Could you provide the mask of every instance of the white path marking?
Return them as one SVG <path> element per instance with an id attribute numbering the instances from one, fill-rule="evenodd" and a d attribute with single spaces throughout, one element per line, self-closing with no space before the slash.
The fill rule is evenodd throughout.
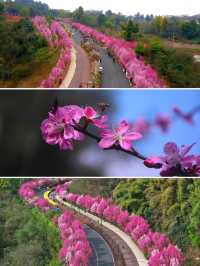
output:
<path id="1" fill-rule="evenodd" d="M 60 88 L 68 88 L 74 76 L 76 68 L 76 57 L 77 59 L 76 53 L 77 53 L 74 47 L 72 47 L 71 56 L 71 62 L 68 70 L 67 73 L 60 86 Z"/>

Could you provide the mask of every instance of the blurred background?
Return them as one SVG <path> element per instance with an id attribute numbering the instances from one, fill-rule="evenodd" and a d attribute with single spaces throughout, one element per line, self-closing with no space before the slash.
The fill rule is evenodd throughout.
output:
<path id="1" fill-rule="evenodd" d="M 46 91 L 32 91 L 0 90 L 0 176 L 91 176 L 159 176 L 159 170 L 149 169 L 144 167 L 142 162 L 132 157 L 121 152 L 111 151 L 104 151 L 99 148 L 93 140 L 86 138 L 85 141 L 77 143 L 74 151 L 60 151 L 57 146 L 50 146 L 43 141 L 40 130 L 40 124 L 46 117 L 51 105 L 57 96 L 60 105 L 74 104 L 95 106 L 100 102 L 105 102 L 110 104 L 110 108 L 106 111 L 110 117 L 109 122 L 111 126 L 115 126 L 123 119 L 128 119 L 129 122 L 134 123 L 138 117 L 142 117 L 149 122 L 153 121 L 158 114 L 172 114 L 172 108 L 176 106 L 180 107 L 183 111 L 188 112 L 196 106 L 200 105 L 200 91 L 194 90 L 187 91 L 183 90 L 162 90 L 95 90 L 70 90 L 62 91 L 58 90 Z M 152 128 L 151 132 L 141 140 L 135 143 L 135 148 L 146 156 L 163 154 L 163 145 L 169 141 L 174 141 L 179 145 L 186 144 L 190 144 L 197 141 L 197 145 L 192 150 L 194 154 L 199 154 L 200 146 L 199 140 L 200 134 L 200 112 L 194 116 L 194 125 L 190 125 L 186 123 L 181 119 L 174 119 L 172 126 L 166 134 L 162 133 L 159 128 Z"/>

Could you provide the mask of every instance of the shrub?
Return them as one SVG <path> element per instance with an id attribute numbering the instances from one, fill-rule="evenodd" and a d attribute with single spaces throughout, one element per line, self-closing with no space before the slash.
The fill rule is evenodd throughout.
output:
<path id="1" fill-rule="evenodd" d="M 194 62 L 193 55 L 184 51 L 180 51 L 180 50 L 168 47 L 162 44 L 162 42 L 157 38 L 153 38 L 155 39 L 150 40 L 145 48 L 140 45 L 137 47 L 136 52 L 138 54 L 144 55 L 147 61 L 156 69 L 158 73 L 166 79 L 169 83 L 170 87 L 200 87 L 200 77 L 199 73 L 200 69 L 200 65 Z"/>
<path id="2" fill-rule="evenodd" d="M 42 48 L 47 47 L 47 43 L 44 38 L 40 37 L 35 31 L 31 21 L 27 19 L 23 19 L 18 22 L 9 23 L 5 20 L 0 22 L 0 37 L 1 35 L 0 42 L 0 79 L 4 80 L 13 79 L 11 78 L 18 79 L 23 78 L 27 76 L 31 73 L 31 69 L 29 66 L 33 62 L 35 54 Z"/>
<path id="3" fill-rule="evenodd" d="M 27 77 L 31 72 L 31 69 L 29 65 L 20 65 L 18 66 L 17 66 L 13 69 L 12 74 L 12 78 L 15 79 L 19 79 Z"/>

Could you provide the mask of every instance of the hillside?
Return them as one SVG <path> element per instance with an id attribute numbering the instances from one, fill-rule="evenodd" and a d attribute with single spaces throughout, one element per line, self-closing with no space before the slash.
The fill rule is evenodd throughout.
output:
<path id="1" fill-rule="evenodd" d="M 188 179 L 137 179 L 131 180 L 121 181 L 113 191 L 113 197 L 116 203 L 131 213 L 135 213 L 146 217 L 154 229 L 165 233 L 179 246 L 183 249 L 187 258 L 187 262 L 186 265 L 191 266 L 195 266 L 199 265 L 200 239 L 199 233 L 200 225 L 200 180 Z"/>

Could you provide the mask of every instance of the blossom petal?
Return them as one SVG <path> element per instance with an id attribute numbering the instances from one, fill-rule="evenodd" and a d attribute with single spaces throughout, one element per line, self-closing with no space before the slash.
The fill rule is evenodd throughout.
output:
<path id="1" fill-rule="evenodd" d="M 85 136 L 83 133 L 79 132 L 76 130 L 74 130 L 74 134 L 73 138 L 76 140 L 82 140 L 86 137 Z"/>
<path id="2" fill-rule="evenodd" d="M 73 127 L 70 126 L 66 126 L 64 129 L 64 134 L 63 135 L 65 140 L 70 139 L 72 139 L 74 135 L 74 131 Z"/>
<path id="3" fill-rule="evenodd" d="M 93 120 L 93 124 L 98 127 L 101 128 L 106 128 L 109 126 L 106 124 L 105 123 L 107 120 L 108 119 L 107 116 L 102 116 L 98 119 Z"/>
<path id="4" fill-rule="evenodd" d="M 142 134 L 138 132 L 132 132 L 125 134 L 125 136 L 123 138 L 124 140 L 129 141 L 137 140 L 142 138 Z"/>
<path id="5" fill-rule="evenodd" d="M 107 129 L 103 129 L 100 134 L 100 135 L 102 138 L 107 137 L 114 138 L 115 136 L 114 132 L 112 131 L 114 130 L 109 129 L 105 128 Z"/>
<path id="6" fill-rule="evenodd" d="M 68 150 L 66 149 L 73 150 L 73 145 L 71 141 L 65 140 L 61 138 L 60 137 L 58 144 L 59 144 L 59 148 L 62 150 Z"/>
<path id="7" fill-rule="evenodd" d="M 121 121 L 118 127 L 116 128 L 116 132 L 121 135 L 122 134 L 126 133 L 129 128 L 129 124 L 126 120 L 122 120 L 124 121 Z"/>
<path id="8" fill-rule="evenodd" d="M 122 149 L 127 150 L 131 150 L 131 148 L 132 146 L 130 141 L 123 139 L 122 138 L 119 142 L 120 145 Z"/>
<path id="9" fill-rule="evenodd" d="M 58 136 L 54 134 L 50 135 L 47 135 L 46 138 L 46 142 L 51 145 L 57 144 Z"/>
<path id="10" fill-rule="evenodd" d="M 110 137 L 104 137 L 106 138 L 102 138 L 98 144 L 101 148 L 105 149 L 106 148 L 112 147 L 115 142 L 116 142 L 114 138 Z"/>
<path id="11" fill-rule="evenodd" d="M 87 105 L 84 109 L 84 113 L 86 117 L 86 118 L 91 119 L 89 118 L 94 118 L 97 114 L 97 113 L 92 107 L 88 106 Z"/>

